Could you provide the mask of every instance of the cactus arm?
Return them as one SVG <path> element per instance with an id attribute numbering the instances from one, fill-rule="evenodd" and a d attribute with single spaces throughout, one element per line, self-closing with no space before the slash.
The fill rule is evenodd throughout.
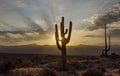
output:
<path id="1" fill-rule="evenodd" d="M 110 36 L 109 37 L 109 45 L 107 51 L 109 51 L 111 47 L 111 43 Z"/>
<path id="2" fill-rule="evenodd" d="M 59 35 L 57 24 L 55 24 L 55 37 L 57 46 L 61 51 L 62 49 L 62 48 L 59 42 L 59 37 L 58 33 Z"/>
<path id="3" fill-rule="evenodd" d="M 61 28 L 60 27 L 61 31 L 61 37 L 64 38 L 64 17 L 62 17 L 62 21 L 60 26 Z"/>
<path id="4" fill-rule="evenodd" d="M 69 31 L 68 35 L 68 39 L 70 39 L 72 30 L 72 22 L 70 21 Z"/>
<path id="5" fill-rule="evenodd" d="M 105 25 L 105 29 L 104 27 L 105 31 L 105 50 L 107 50 L 107 35 L 106 31 L 107 33 L 106 28 L 106 23 Z"/>
<path id="6" fill-rule="evenodd" d="M 66 39 L 66 43 L 68 43 L 70 41 L 72 29 L 72 24 L 71 20 L 69 24 L 69 28 L 68 37 Z"/>
<path id="7" fill-rule="evenodd" d="M 66 29 L 64 35 L 67 34 L 68 30 L 69 29 Z"/>

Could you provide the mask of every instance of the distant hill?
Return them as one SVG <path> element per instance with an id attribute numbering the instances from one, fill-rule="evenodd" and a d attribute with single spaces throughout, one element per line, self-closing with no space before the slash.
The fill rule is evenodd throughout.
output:
<path id="1" fill-rule="evenodd" d="M 47 54 L 60 55 L 60 52 L 55 45 L 39 45 L 31 44 L 29 45 L 15 46 L 0 46 L 0 53 L 15 53 L 30 54 Z M 101 53 L 101 50 L 105 47 L 101 46 L 97 46 L 83 45 L 80 45 L 76 46 L 68 46 L 67 49 L 67 54 L 70 55 L 97 55 Z M 118 54 L 120 54 L 120 45 L 115 45 L 111 47 L 111 51 L 109 52 L 114 52 Z"/>

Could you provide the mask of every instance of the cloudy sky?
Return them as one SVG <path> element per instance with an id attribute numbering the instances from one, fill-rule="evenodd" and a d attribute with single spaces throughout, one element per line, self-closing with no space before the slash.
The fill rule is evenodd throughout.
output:
<path id="1" fill-rule="evenodd" d="M 31 44 L 44 45 L 55 45 L 54 30 L 54 24 L 60 24 L 61 18 L 63 15 L 65 18 L 65 23 L 67 28 L 68 26 L 69 21 L 73 21 L 73 29 L 70 43 L 68 44 L 73 46 L 81 44 L 88 45 L 103 45 L 104 43 L 104 30 L 103 28 L 104 24 L 107 24 L 107 32 L 111 37 L 112 46 L 113 45 L 120 45 L 120 1 L 118 0 L 0 0 L 0 45 L 8 46 L 23 45 Z"/>

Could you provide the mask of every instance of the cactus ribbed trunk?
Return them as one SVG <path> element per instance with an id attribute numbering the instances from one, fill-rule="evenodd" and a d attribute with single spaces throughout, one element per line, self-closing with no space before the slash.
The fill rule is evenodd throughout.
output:
<path id="1" fill-rule="evenodd" d="M 104 32 L 105 44 L 104 50 L 102 52 L 103 57 L 104 56 L 108 56 L 108 52 L 110 51 L 111 46 L 110 35 L 109 37 L 109 41 L 108 43 L 107 36 L 107 25 L 105 24 L 104 28 Z M 108 44 L 109 42 L 109 46 Z"/>
<path id="2" fill-rule="evenodd" d="M 66 68 L 66 63 L 67 61 L 66 58 L 67 60 L 66 55 L 66 44 L 68 44 L 70 40 L 71 36 L 72 27 L 72 23 L 70 20 L 69 27 L 69 33 L 67 28 L 66 30 L 64 27 L 64 17 L 62 17 L 62 20 L 60 24 L 60 33 L 59 35 L 57 24 L 55 24 L 55 34 L 56 44 L 59 50 L 61 51 L 62 55 L 62 67 L 64 71 Z M 68 32 L 67 39 L 65 36 Z"/>
<path id="3" fill-rule="evenodd" d="M 105 30 L 105 56 L 109 55 L 107 53 L 107 34 L 106 29 L 106 25 L 104 26 Z"/>
<path id="4" fill-rule="evenodd" d="M 62 58 L 62 66 L 63 70 L 66 69 L 66 59 L 67 61 L 66 54 L 66 45 L 63 45 Z"/>

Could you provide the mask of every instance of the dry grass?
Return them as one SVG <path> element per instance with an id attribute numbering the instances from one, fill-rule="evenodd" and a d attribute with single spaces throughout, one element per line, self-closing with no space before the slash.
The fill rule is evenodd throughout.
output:
<path id="1" fill-rule="evenodd" d="M 106 71 L 105 68 L 98 66 L 97 67 L 91 68 L 84 72 L 83 75 L 84 76 L 103 76 Z"/>
<path id="2" fill-rule="evenodd" d="M 39 68 L 17 68 L 13 70 L 10 70 L 8 74 L 6 75 L 11 76 L 58 76 L 55 70 L 54 69 L 44 68 L 45 69 Z"/>

